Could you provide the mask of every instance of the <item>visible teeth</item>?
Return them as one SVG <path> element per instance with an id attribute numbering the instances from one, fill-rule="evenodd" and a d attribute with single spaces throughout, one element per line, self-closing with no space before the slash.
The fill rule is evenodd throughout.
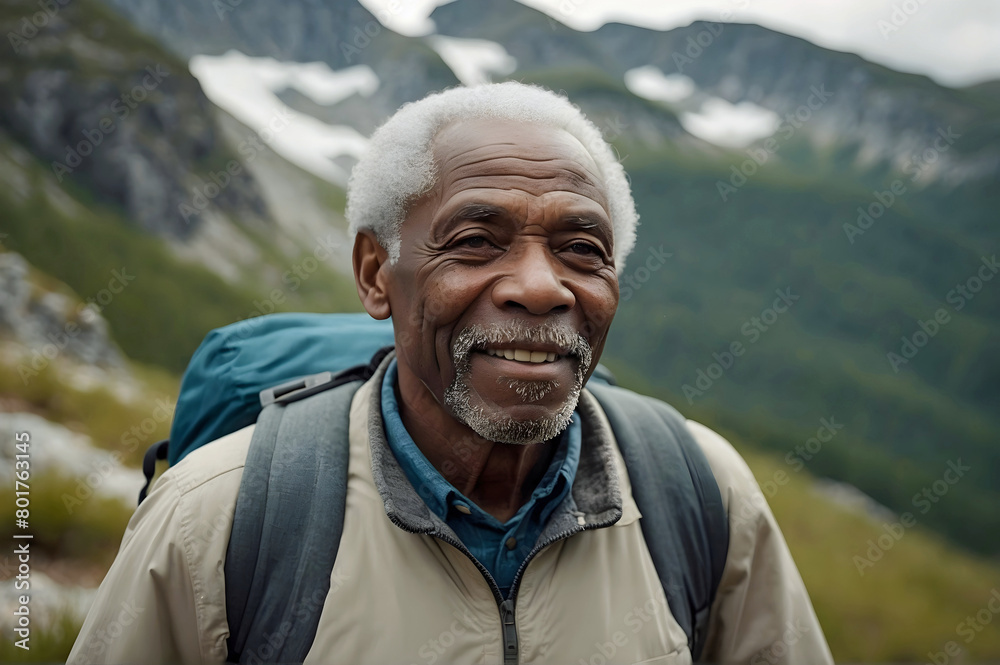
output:
<path id="1" fill-rule="evenodd" d="M 524 362 L 536 363 L 553 362 L 559 357 L 556 353 L 552 352 L 533 351 L 522 349 L 486 349 L 486 353 L 491 356 Z"/>

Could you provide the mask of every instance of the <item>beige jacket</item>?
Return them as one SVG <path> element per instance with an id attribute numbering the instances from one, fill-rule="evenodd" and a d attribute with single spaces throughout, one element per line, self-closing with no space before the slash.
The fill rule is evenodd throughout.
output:
<path id="1" fill-rule="evenodd" d="M 321 612 L 317 636 L 305 662 L 366 664 L 503 663 L 498 605 L 484 577 L 468 557 L 437 537 L 410 534 L 392 523 L 373 475 L 381 472 L 372 457 L 368 431 L 370 419 L 378 417 L 380 373 L 358 391 L 351 408 L 348 490 L 343 535 L 332 574 L 329 595 L 313 598 L 304 612 Z M 130 521 L 118 556 L 101 587 L 70 656 L 69 663 L 225 662 L 228 632 L 223 568 L 241 476 L 253 430 L 250 426 L 203 447 L 166 472 Z M 620 503 L 621 518 L 606 528 L 587 530 L 547 546 L 526 566 L 515 607 L 521 663 L 602 663 L 683 664 L 692 662 L 684 633 L 670 613 L 642 535 L 626 469 L 603 412 L 586 390 L 579 405 L 585 422 L 584 455 L 608 484 L 608 496 Z M 785 663 L 832 663 L 832 658 L 791 555 L 749 469 L 730 444 L 706 427 L 689 421 L 689 427 L 712 467 L 730 518 L 730 549 L 712 614 L 704 661 L 762 664 Z M 267 663 L 267 652 L 251 655 Z"/>

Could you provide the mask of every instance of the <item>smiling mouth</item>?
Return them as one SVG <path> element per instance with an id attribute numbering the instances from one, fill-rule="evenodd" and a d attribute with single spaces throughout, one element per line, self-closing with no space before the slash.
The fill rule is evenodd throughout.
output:
<path id="1" fill-rule="evenodd" d="M 582 379 L 590 365 L 591 349 L 586 339 L 567 325 L 547 324 L 531 326 L 515 319 L 501 324 L 481 325 L 470 325 L 459 333 L 452 345 L 452 357 L 458 374 L 469 371 L 472 356 L 482 356 L 484 361 L 492 365 L 494 371 L 509 372 L 521 377 L 542 378 L 539 372 L 547 375 L 556 370 L 575 366 L 574 370 Z"/>
<path id="2" fill-rule="evenodd" d="M 547 363 L 551 363 L 563 357 L 557 353 L 516 348 L 509 348 L 503 349 L 489 347 L 491 348 L 481 349 L 480 352 L 496 357 L 512 361 L 537 364 Z"/>

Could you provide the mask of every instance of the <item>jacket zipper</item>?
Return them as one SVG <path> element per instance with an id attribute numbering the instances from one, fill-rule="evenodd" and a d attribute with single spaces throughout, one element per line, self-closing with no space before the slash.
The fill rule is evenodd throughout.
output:
<path id="1" fill-rule="evenodd" d="M 478 561 L 462 543 L 439 533 L 432 534 L 437 538 L 451 545 L 467 556 L 482 574 L 493 592 L 500 614 L 504 665 L 517 665 L 519 661 L 519 645 L 515 617 L 515 605 L 522 575 L 530 561 L 544 548 L 554 543 L 586 530 L 601 528 L 614 524 L 617 520 L 611 520 L 600 523 L 582 524 L 576 528 L 565 531 L 535 546 L 529 553 L 517 571 L 513 581 L 510 598 L 504 599 L 495 580 L 482 563 Z M 409 533 L 427 535 L 428 531 L 420 531 L 409 528 L 389 515 L 390 520 L 398 527 Z"/>
<path id="2" fill-rule="evenodd" d="M 514 603 L 512 599 L 506 599 L 500 605 L 500 611 L 502 626 L 503 649 L 504 665 L 517 665 L 519 648 L 514 611 Z"/>
<path id="3" fill-rule="evenodd" d="M 462 543 L 439 533 L 434 533 L 433 536 L 451 545 L 467 556 L 481 573 L 492 591 L 497 604 L 501 619 L 504 665 L 517 665 L 519 648 L 514 613 L 514 604 L 512 600 L 505 600 L 500 592 L 499 587 L 490 573 L 481 562 L 476 559 Z M 390 520 L 398 527 L 407 532 L 422 535 L 427 535 L 428 531 L 420 531 L 412 529 L 390 516 Z"/>

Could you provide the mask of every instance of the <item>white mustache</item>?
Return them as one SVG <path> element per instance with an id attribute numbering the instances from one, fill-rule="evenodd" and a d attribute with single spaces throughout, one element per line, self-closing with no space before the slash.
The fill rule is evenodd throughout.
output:
<path id="1" fill-rule="evenodd" d="M 586 339 L 579 333 L 568 326 L 556 324 L 544 324 L 533 326 L 514 320 L 509 322 L 485 325 L 478 324 L 466 327 L 458 335 L 453 343 L 452 354 L 456 367 L 467 364 L 472 351 L 492 345 L 505 344 L 509 345 L 539 343 L 557 345 L 565 355 L 575 356 L 578 360 L 577 372 L 581 377 L 586 374 L 592 361 L 593 351 Z"/>

